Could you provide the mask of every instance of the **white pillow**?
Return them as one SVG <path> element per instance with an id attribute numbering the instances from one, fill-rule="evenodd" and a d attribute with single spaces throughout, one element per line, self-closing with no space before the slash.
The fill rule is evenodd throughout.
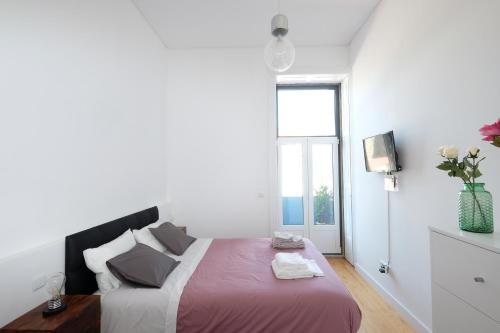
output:
<path id="1" fill-rule="evenodd" d="M 91 248 L 83 251 L 83 253 L 87 267 L 96 274 L 96 279 L 100 292 L 104 294 L 120 286 L 120 282 L 109 270 L 106 265 L 106 261 L 110 260 L 118 255 L 128 251 L 136 245 L 135 239 L 130 229 L 112 241 L 95 248 Z"/>
<path id="2" fill-rule="evenodd" d="M 133 230 L 133 235 L 137 243 L 141 243 L 151 247 L 156 250 L 160 252 L 166 252 L 167 250 L 155 237 L 150 231 L 149 228 L 157 228 L 157 227 L 166 222 L 155 222 L 139 230 Z"/>

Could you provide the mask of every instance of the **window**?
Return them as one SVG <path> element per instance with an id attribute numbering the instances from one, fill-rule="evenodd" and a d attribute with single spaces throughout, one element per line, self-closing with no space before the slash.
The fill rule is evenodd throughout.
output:
<path id="1" fill-rule="evenodd" d="M 277 126 L 279 199 L 280 225 L 281 230 L 298 232 L 309 238 L 325 253 L 338 252 L 338 244 L 340 244 L 339 211 L 339 142 L 338 138 L 339 132 L 339 85 L 277 85 Z"/>
<path id="2" fill-rule="evenodd" d="M 333 86 L 317 87 L 291 86 L 278 86 L 277 93 L 278 117 L 278 137 L 298 137 L 335 136 L 337 133 L 336 129 L 337 125 L 335 114 L 335 108 L 337 96 L 337 90 Z"/>

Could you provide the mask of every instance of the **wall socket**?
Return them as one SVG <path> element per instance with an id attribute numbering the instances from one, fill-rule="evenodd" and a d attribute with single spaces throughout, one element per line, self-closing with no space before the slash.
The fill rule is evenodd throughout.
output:
<path id="1" fill-rule="evenodd" d="M 388 263 L 384 261 L 380 261 L 379 272 L 383 274 L 388 274 L 389 272 L 389 265 Z"/>
<path id="2" fill-rule="evenodd" d="M 32 278 L 32 291 L 34 292 L 40 289 L 46 285 L 47 281 L 47 277 L 45 274 L 41 274 Z"/>
<path id="3" fill-rule="evenodd" d="M 386 191 L 397 192 L 399 191 L 399 180 L 397 176 L 395 175 L 386 175 L 384 178 L 384 188 Z"/>

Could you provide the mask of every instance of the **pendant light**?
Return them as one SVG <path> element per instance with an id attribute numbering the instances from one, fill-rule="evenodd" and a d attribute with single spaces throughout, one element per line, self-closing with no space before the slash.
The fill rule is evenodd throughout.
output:
<path id="1" fill-rule="evenodd" d="M 272 18 L 271 27 L 272 38 L 264 49 L 264 58 L 265 62 L 269 68 L 271 70 L 278 73 L 284 72 L 291 68 L 295 59 L 295 47 L 286 36 L 288 32 L 288 20 L 286 16 L 281 14 L 277 14 Z"/>

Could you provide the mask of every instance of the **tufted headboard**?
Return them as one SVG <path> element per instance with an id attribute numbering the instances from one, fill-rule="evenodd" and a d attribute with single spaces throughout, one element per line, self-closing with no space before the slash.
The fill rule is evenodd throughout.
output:
<path id="1" fill-rule="evenodd" d="M 83 231 L 67 236 L 65 242 L 65 272 L 66 276 L 65 293 L 69 295 L 82 294 L 90 295 L 98 290 L 95 274 L 87 268 L 83 255 L 83 251 L 89 248 L 94 248 L 111 241 L 121 235 L 128 229 L 139 229 L 157 221 L 159 217 L 157 206 L 126 216 Z"/>

